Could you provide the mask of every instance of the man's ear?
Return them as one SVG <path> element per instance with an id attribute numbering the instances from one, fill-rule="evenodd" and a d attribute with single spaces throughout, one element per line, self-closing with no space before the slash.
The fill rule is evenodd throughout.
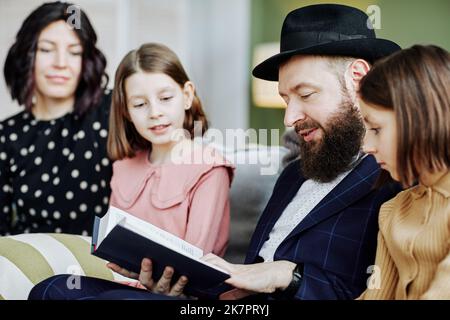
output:
<path id="1" fill-rule="evenodd" d="M 184 105 L 185 110 L 187 110 L 191 108 L 195 93 L 195 86 L 191 81 L 187 81 L 184 85 L 183 90 L 185 106 Z"/>
<path id="2" fill-rule="evenodd" d="M 356 60 L 352 62 L 349 66 L 347 71 L 350 78 L 357 92 L 359 89 L 359 85 L 362 78 L 367 74 L 370 69 L 370 64 L 366 61 L 362 59 L 356 59 Z"/>

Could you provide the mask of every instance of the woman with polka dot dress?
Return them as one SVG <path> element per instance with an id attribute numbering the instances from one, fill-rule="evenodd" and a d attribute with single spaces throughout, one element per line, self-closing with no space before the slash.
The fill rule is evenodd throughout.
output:
<path id="1" fill-rule="evenodd" d="M 105 72 L 106 59 L 96 46 L 96 34 L 84 12 L 79 10 L 80 27 L 70 26 L 71 16 L 68 3 L 54 2 L 42 5 L 32 12 L 23 23 L 7 56 L 4 68 L 5 80 L 13 100 L 24 106 L 24 111 L 0 122 L 0 235 L 34 232 L 50 232 L 91 235 L 94 215 L 102 215 L 107 211 L 110 192 L 109 183 L 113 172 L 106 151 L 110 97 L 105 92 L 108 78 Z"/>

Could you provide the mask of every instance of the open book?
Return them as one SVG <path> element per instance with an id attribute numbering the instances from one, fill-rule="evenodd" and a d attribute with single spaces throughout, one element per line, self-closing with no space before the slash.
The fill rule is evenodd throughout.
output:
<path id="1" fill-rule="evenodd" d="M 175 273 L 172 279 L 176 281 L 181 275 L 187 276 L 189 280 L 185 290 L 187 294 L 201 290 L 212 288 L 220 284 L 229 277 L 228 273 L 216 266 L 201 260 L 203 253 L 201 249 L 172 234 L 115 207 L 111 206 L 106 214 L 102 218 L 95 217 L 93 237 L 91 250 L 92 254 L 139 274 L 142 259 L 146 257 L 152 259 L 153 275 L 153 280 L 159 280 L 166 266 L 173 266 Z"/>

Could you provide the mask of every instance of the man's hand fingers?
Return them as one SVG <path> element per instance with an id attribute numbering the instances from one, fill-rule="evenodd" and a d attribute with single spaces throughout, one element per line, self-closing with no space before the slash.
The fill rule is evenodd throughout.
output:
<path id="1" fill-rule="evenodd" d="M 113 263 L 107 263 L 107 265 L 106 266 L 113 271 L 122 275 L 122 276 L 134 279 L 138 279 L 139 277 L 139 275 L 138 274 L 127 270 Z"/>
<path id="2" fill-rule="evenodd" d="M 153 290 L 153 292 L 163 294 L 168 294 L 169 292 L 171 280 L 173 275 L 174 271 L 172 267 L 167 266 L 164 270 L 163 274 L 159 281 L 157 283 Z"/>
<path id="3" fill-rule="evenodd" d="M 141 271 L 139 275 L 139 281 L 143 286 L 149 290 L 153 290 L 152 289 L 154 282 L 152 278 L 152 262 L 150 259 L 144 258 L 141 263 Z"/>
<path id="4" fill-rule="evenodd" d="M 188 278 L 185 276 L 181 276 L 171 289 L 168 295 L 171 296 L 180 296 L 183 292 L 184 288 L 188 282 Z"/>

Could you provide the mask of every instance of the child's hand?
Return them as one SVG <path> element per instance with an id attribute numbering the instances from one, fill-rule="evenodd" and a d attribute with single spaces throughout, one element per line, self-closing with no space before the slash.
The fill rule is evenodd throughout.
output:
<path id="1" fill-rule="evenodd" d="M 184 288 L 188 281 L 187 277 L 181 276 L 175 284 L 171 288 L 170 285 L 174 271 L 172 267 L 167 266 L 164 270 L 163 274 L 157 283 L 152 279 L 152 263 L 150 259 L 144 258 L 141 263 L 141 269 L 140 274 L 135 273 L 127 270 L 113 263 L 108 263 L 107 267 L 123 276 L 139 280 L 140 284 L 148 290 L 156 293 L 171 296 L 178 296 L 182 295 Z"/>

